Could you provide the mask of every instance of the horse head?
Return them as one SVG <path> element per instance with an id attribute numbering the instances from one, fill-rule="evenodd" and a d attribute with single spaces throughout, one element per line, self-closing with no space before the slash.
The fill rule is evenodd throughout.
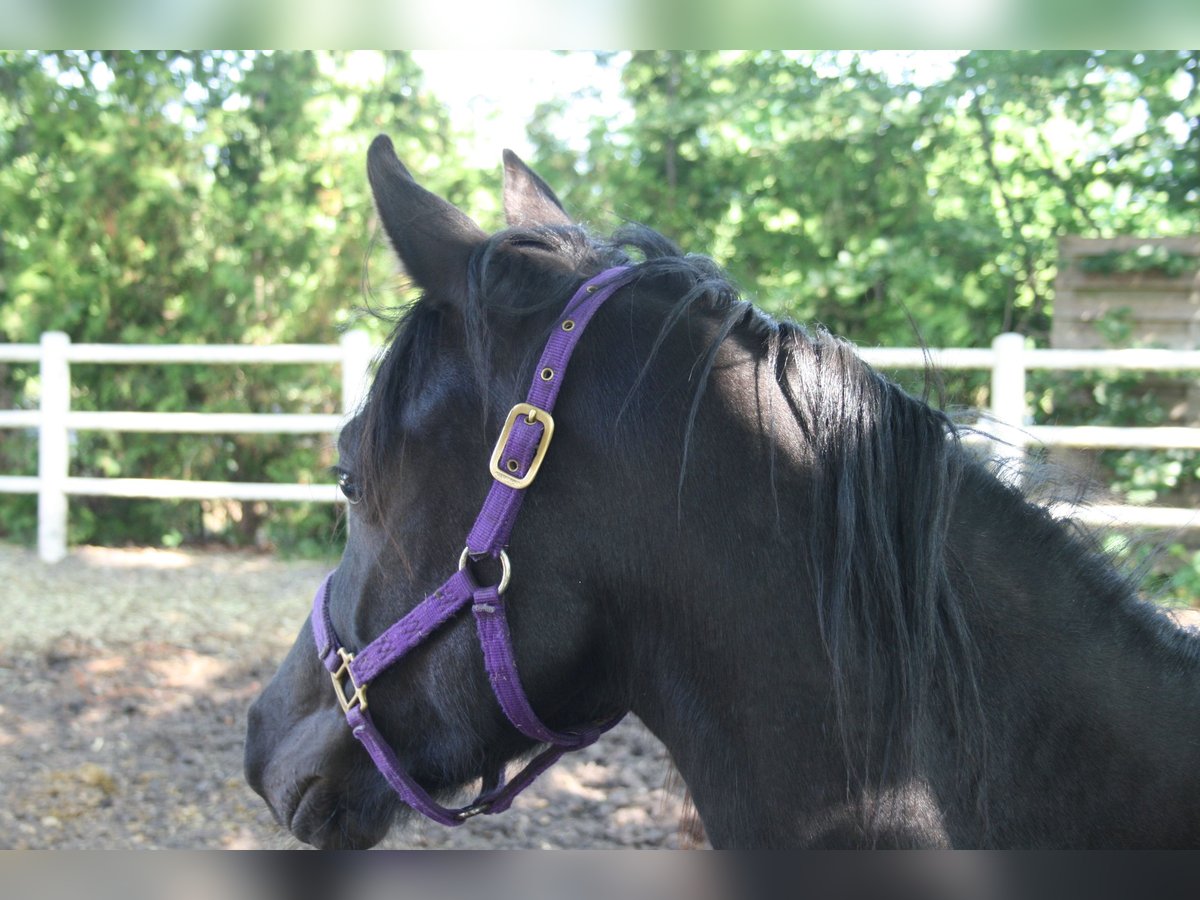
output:
<path id="1" fill-rule="evenodd" d="M 489 237 L 461 211 L 418 185 L 382 136 L 369 149 L 368 172 L 380 221 L 395 253 L 422 293 L 396 327 L 364 405 L 339 435 L 339 482 L 349 502 L 347 546 L 323 597 L 331 630 L 345 647 L 364 648 L 438 589 L 462 562 L 474 584 L 494 584 L 502 577 L 495 554 L 463 554 L 465 537 L 494 481 L 488 458 L 510 411 L 538 378 L 537 353 L 571 297 L 589 277 L 628 259 L 615 246 L 598 244 L 570 221 L 552 190 L 513 154 L 505 153 L 504 207 L 510 227 Z M 558 427 L 535 484 L 522 490 L 523 510 L 506 543 L 505 566 L 512 559 L 506 622 L 524 696 L 549 729 L 567 729 L 619 715 L 629 704 L 613 610 L 628 597 L 630 573 L 657 571 L 653 518 L 629 497 L 650 496 L 672 467 L 649 443 L 663 444 L 662 432 L 637 428 L 627 406 L 633 384 L 661 378 L 641 371 L 628 350 L 613 349 L 620 330 L 641 327 L 628 289 L 613 299 L 579 345 L 557 401 Z M 279 821 L 302 840 L 321 846 L 365 846 L 381 840 L 395 818 L 408 812 L 353 736 L 316 652 L 311 618 L 279 670 L 250 711 L 246 759 L 247 780 L 267 801 Z M 476 779 L 494 786 L 506 763 L 538 743 L 514 728 L 494 696 L 478 636 L 469 615 L 455 615 L 369 685 L 369 713 L 406 775 L 432 796 L 451 796 Z"/>

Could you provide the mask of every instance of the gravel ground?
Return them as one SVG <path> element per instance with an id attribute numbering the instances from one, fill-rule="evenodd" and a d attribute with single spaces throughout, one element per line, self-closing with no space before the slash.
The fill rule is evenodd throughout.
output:
<path id="1" fill-rule="evenodd" d="M 300 846 L 275 825 L 262 801 L 242 782 L 245 711 L 290 645 L 307 612 L 313 590 L 327 566 L 242 553 L 80 548 L 56 566 L 43 566 L 31 550 L 0 546 L 0 849 L 167 848 L 272 848 Z M 476 818 L 454 830 L 421 821 L 389 837 L 384 846 L 395 848 L 587 848 L 696 846 L 696 839 L 680 833 L 681 791 L 664 789 L 672 773 L 664 747 L 639 723 L 629 719 L 594 746 L 565 758 L 500 816 Z M 1200 610 L 1177 612 L 1183 623 L 1200 626 Z"/>
<path id="2" fill-rule="evenodd" d="M 0 849 L 158 848 L 271 848 L 300 846 L 274 824 L 264 804 L 241 780 L 245 711 L 288 648 L 308 611 L 312 591 L 327 566 L 241 553 L 78 548 L 62 563 L 45 567 L 29 549 L 0 546 Z M 560 762 L 502 816 L 475 818 L 456 830 L 421 822 L 390 836 L 385 846 L 396 848 L 546 848 L 673 847 L 693 843 L 679 831 L 681 791 L 665 789 L 672 773 L 664 747 L 638 722 L 628 720 L 595 745 Z"/>

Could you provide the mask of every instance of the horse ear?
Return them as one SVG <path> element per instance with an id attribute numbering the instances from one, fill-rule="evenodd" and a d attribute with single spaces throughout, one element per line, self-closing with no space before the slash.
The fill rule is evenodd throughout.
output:
<path id="1" fill-rule="evenodd" d="M 465 297 L 468 264 L 472 253 L 486 238 L 485 233 L 467 216 L 451 204 L 418 185 L 397 157 L 391 140 L 385 135 L 378 135 L 368 150 L 367 171 L 377 210 L 385 232 L 405 269 L 426 292 L 452 298 Z"/>
<path id="2" fill-rule="evenodd" d="M 507 149 L 503 151 L 504 169 L 504 209 L 508 225 L 516 227 L 545 226 L 560 226 L 573 224 L 553 190 L 514 153 Z"/>

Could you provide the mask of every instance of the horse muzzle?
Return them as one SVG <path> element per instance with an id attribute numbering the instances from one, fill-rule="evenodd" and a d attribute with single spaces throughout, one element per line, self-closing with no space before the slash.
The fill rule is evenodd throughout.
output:
<path id="1" fill-rule="evenodd" d="M 244 757 L 245 778 L 252 789 L 264 799 L 277 823 L 303 842 L 322 849 L 364 849 L 379 843 L 390 828 L 398 805 L 364 751 L 348 733 L 339 708 L 327 706 L 295 715 L 277 677 L 249 709 Z"/>

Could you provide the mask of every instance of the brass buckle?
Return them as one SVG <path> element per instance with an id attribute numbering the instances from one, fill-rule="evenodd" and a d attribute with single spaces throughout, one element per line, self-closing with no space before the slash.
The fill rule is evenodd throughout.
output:
<path id="1" fill-rule="evenodd" d="M 335 693 L 344 713 L 348 712 L 357 705 L 361 710 L 367 709 L 366 691 L 367 685 L 360 685 L 356 682 L 349 666 L 354 660 L 356 656 L 339 647 L 337 651 L 342 660 L 342 664 L 336 671 L 331 673 L 332 682 L 335 689 Z M 344 679 L 348 679 L 349 683 L 354 689 L 353 694 L 347 697 Z"/>
<path id="2" fill-rule="evenodd" d="M 454 817 L 459 821 L 464 821 L 475 816 L 488 812 L 494 804 L 490 801 L 484 801 L 475 803 L 458 811 Z"/>
<path id="3" fill-rule="evenodd" d="M 522 402 L 515 405 L 509 413 L 495 446 L 489 465 L 490 472 L 494 479 L 514 489 L 524 489 L 532 483 L 538 472 L 545 456 L 554 430 L 554 421 L 550 413 L 530 404 Z M 506 446 L 516 422 L 519 416 L 524 416 L 528 425 L 541 421 L 544 428 L 534 457 L 526 473 L 518 478 L 510 472 L 504 470 L 501 465 Z"/>

